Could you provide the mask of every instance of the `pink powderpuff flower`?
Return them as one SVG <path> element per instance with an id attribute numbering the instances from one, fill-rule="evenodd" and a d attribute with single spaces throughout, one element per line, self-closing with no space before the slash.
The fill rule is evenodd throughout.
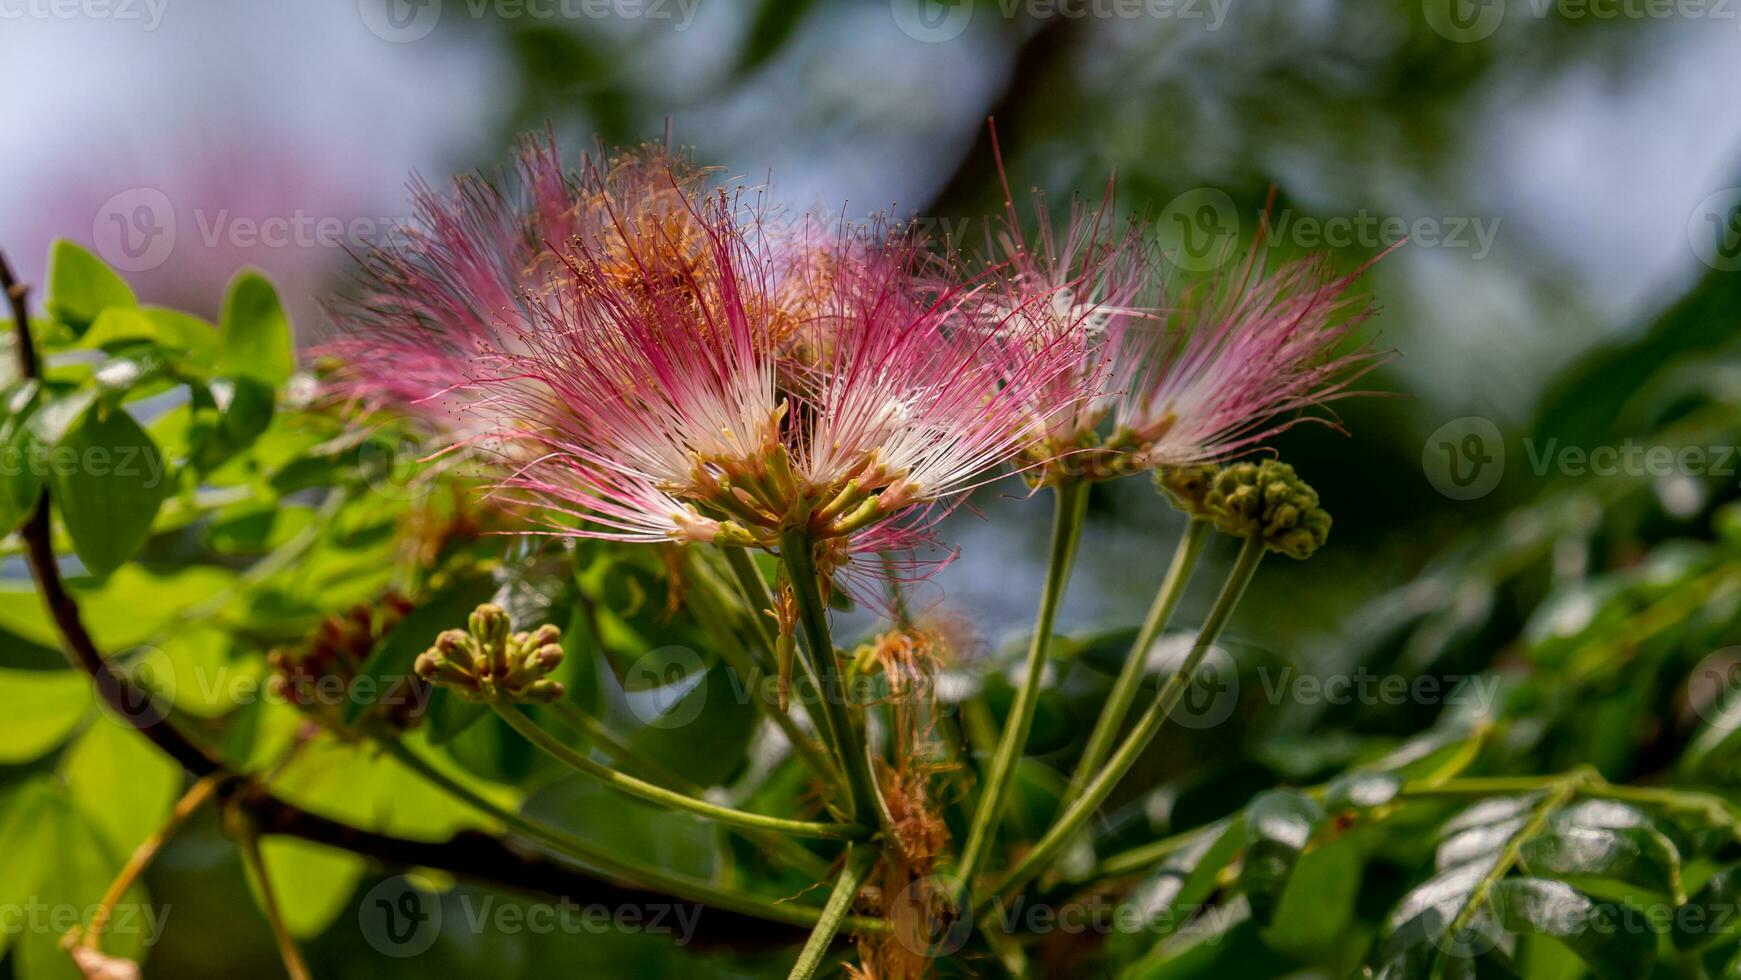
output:
<path id="1" fill-rule="evenodd" d="M 1233 273 L 1208 281 L 1169 309 L 1160 296 L 1160 256 L 1146 241 L 1142 225 L 1114 226 L 1111 186 L 1097 211 L 1076 204 L 1064 233 L 1057 235 L 1041 200 L 1039 232 L 1031 247 L 1017 231 L 1013 205 L 1008 230 L 1002 237 L 999 314 L 1030 332 L 1071 337 L 1078 357 L 1069 381 L 1097 393 L 1047 428 L 1044 452 L 1059 461 L 1040 480 L 1062 478 L 1058 470 L 1093 479 L 1111 478 L 1140 470 L 1215 462 L 1238 456 L 1300 421 L 1317 417 L 1309 411 L 1352 393 L 1348 385 L 1388 357 L 1367 347 L 1338 354 L 1347 337 L 1373 313 L 1365 298 L 1351 295 L 1348 289 L 1367 267 L 1336 277 L 1326 256 L 1312 256 L 1265 271 L 1261 236 Z"/>
<path id="2" fill-rule="evenodd" d="M 761 206 L 720 190 L 693 205 L 703 231 L 705 262 L 680 270 L 660 290 L 626 290 L 611 271 L 614 257 L 586 244 L 567 255 L 560 287 L 519 341 L 525 350 L 501 358 L 496 413 L 537 433 L 544 450 L 507 482 L 528 501 L 565 519 L 548 528 L 566 534 L 643 541 L 688 540 L 773 548 L 784 533 L 800 531 L 825 544 L 824 558 L 843 562 L 851 553 L 912 549 L 940 513 L 1035 445 L 1034 428 L 1020 424 L 1027 406 L 1070 365 L 1063 345 L 1029 337 L 1020 357 L 987 358 L 996 338 L 984 325 L 982 291 L 962 286 L 935 287 L 924 274 L 920 248 L 874 227 L 847 227 L 824 242 L 807 220 L 792 232 L 770 232 Z M 677 243 L 667 229 L 646 226 L 621 239 L 633 265 L 653 266 Z"/>
<path id="3" fill-rule="evenodd" d="M 1159 316 L 1155 306 L 1159 290 L 1158 267 L 1137 223 L 1120 226 L 1113 214 L 1111 185 L 1098 209 L 1074 202 L 1062 234 L 1052 220 L 1042 195 L 1035 194 L 1038 227 L 1031 243 L 1023 234 L 1006 184 L 1007 223 L 992 243 L 998 263 L 991 272 L 998 292 L 987 310 L 998 318 L 997 331 L 1007 336 L 1040 337 L 1073 350 L 1070 369 L 1060 374 L 1029 406 L 1030 421 L 1042 431 L 1044 452 L 1086 463 L 1079 450 L 1098 444 L 1097 429 L 1123 404 L 1122 394 L 1130 389 L 1144 365 L 1153 359 Z M 1050 407 L 1074 391 L 1088 392 L 1069 412 L 1053 413 Z"/>
<path id="4" fill-rule="evenodd" d="M 1350 294 L 1350 287 L 1377 258 L 1346 274 L 1337 275 L 1327 255 L 1312 255 L 1265 270 L 1260 237 L 1233 274 L 1205 284 L 1200 302 L 1187 302 L 1168 314 L 1166 331 L 1157 331 L 1154 354 L 1132 372 L 1118 395 L 1116 448 L 1131 447 L 1145 468 L 1174 467 L 1222 461 L 1247 453 L 1264 441 L 1304 420 L 1335 424 L 1334 415 L 1311 413 L 1353 393 L 1349 385 L 1393 356 L 1366 345 L 1338 353 L 1352 333 L 1375 313 L 1368 297 Z"/>
<path id="5" fill-rule="evenodd" d="M 356 294 L 329 307 L 339 335 L 318 350 L 341 365 L 332 379 L 332 390 L 369 408 L 392 407 L 451 433 L 477 430 L 475 383 L 493 358 L 512 349 L 531 322 L 562 265 L 558 257 L 583 239 L 603 255 L 622 252 L 617 242 L 631 225 L 687 221 L 687 190 L 705 183 L 707 172 L 694 167 L 684 155 L 653 144 L 613 157 L 585 158 L 580 174 L 566 172 L 552 137 L 524 139 L 516 161 L 517 190 L 509 193 L 478 174 L 460 176 L 446 194 L 421 181 L 413 181 L 414 220 L 364 256 Z M 651 271 L 620 268 L 616 272 L 626 279 Z"/>

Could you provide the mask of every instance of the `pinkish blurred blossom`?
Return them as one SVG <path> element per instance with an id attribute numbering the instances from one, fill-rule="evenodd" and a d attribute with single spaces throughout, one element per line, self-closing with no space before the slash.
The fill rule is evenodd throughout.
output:
<path id="1" fill-rule="evenodd" d="M 366 260 L 362 293 L 334 309 L 344 333 L 324 350 L 340 357 L 339 388 L 358 402 L 410 409 L 457 445 L 489 446 L 505 497 L 531 504 L 547 532 L 640 541 L 695 540 L 773 548 L 786 530 L 803 529 L 830 546 L 825 556 L 841 566 L 852 552 L 908 551 L 929 541 L 927 529 L 942 511 L 1035 445 L 1029 406 L 1074 362 L 1068 338 L 1009 337 L 1019 326 L 992 331 L 978 309 L 988 294 L 972 285 L 939 283 L 922 248 L 878 225 L 825 228 L 804 215 L 790 220 L 753 188 L 706 189 L 706 173 L 658 147 L 584 163 L 580 173 L 566 175 L 548 142 L 529 142 L 521 153 L 516 194 L 468 177 L 445 195 L 418 188 L 418 220 L 404 236 Z M 1069 412 L 1082 392 L 1054 397 L 1055 412 Z"/>
<path id="2" fill-rule="evenodd" d="M 1261 238 L 1233 269 L 1164 299 L 1160 281 L 1163 262 L 1138 222 L 1121 224 L 1113 214 L 1111 186 L 1098 209 L 1076 203 L 1061 234 L 1038 198 L 1038 231 L 1031 243 L 1021 233 L 1012 202 L 1006 231 L 999 237 L 998 300 L 989 307 L 1005 324 L 1020 324 L 1020 335 L 1069 337 L 1079 355 L 1072 370 L 1054 380 L 1060 391 L 1085 390 L 1095 393 L 1067 415 L 1046 414 L 1055 397 L 1042 391 L 1031 409 L 1044 424 L 1043 453 L 1059 458 L 1064 471 L 1101 479 L 1152 468 L 1224 461 L 1255 449 L 1259 443 L 1312 416 L 1310 411 L 1349 394 L 1350 383 L 1387 357 L 1369 347 L 1341 351 L 1353 331 L 1373 313 L 1366 299 L 1348 291 L 1363 270 L 1338 277 L 1324 256 L 1312 256 L 1265 270 Z"/>

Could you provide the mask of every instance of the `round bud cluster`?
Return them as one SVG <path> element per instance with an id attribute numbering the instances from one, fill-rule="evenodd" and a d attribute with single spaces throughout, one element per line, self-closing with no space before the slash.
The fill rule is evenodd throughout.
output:
<path id="1" fill-rule="evenodd" d="M 345 706 L 352 698 L 368 696 L 377 698 L 370 715 L 398 729 L 410 728 L 419 720 L 420 708 L 427 703 L 427 685 L 417 677 L 405 676 L 380 689 L 372 687 L 365 691 L 357 682 L 372 651 L 415 607 L 406 597 L 390 592 L 373 605 L 359 605 L 323 620 L 301 646 L 275 649 L 266 657 L 273 672 L 267 690 L 308 714 L 325 727 L 343 735 L 354 734 L 344 722 Z"/>
<path id="2" fill-rule="evenodd" d="M 545 625 L 532 632 L 512 632 L 509 614 L 496 604 L 483 604 L 470 615 L 467 630 L 450 629 L 439 634 L 434 645 L 416 658 L 414 669 L 419 676 L 439 686 L 451 687 L 467 700 L 480 701 L 499 700 L 553 702 L 564 696 L 563 684 L 547 677 L 562 661 L 561 632 L 555 625 Z"/>
<path id="3" fill-rule="evenodd" d="M 1268 548 L 1297 559 L 1306 559 L 1325 543 L 1332 523 L 1330 515 L 1320 506 L 1318 494 L 1298 476 L 1290 465 L 1273 460 L 1234 463 L 1218 471 L 1201 497 L 1203 507 L 1219 529 L 1239 537 L 1260 537 Z"/>

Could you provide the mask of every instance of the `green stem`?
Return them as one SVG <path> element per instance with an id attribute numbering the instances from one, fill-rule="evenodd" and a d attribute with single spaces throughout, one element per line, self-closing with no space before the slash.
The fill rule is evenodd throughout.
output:
<path id="1" fill-rule="evenodd" d="M 1404 785 L 1397 794 L 1398 798 L 1407 800 L 1460 799 L 1538 792 L 1565 778 L 1557 775 L 1510 777 L 1480 777 L 1452 780 L 1434 784 L 1411 782 Z"/>
<path id="2" fill-rule="evenodd" d="M 1247 538 L 1222 589 L 1201 628 L 1190 654 L 1175 672 L 1106 765 L 1056 823 L 987 895 L 986 904 L 1015 891 L 1048 865 L 1071 837 L 1083 826 L 1152 741 L 1191 682 L 1195 672 L 1238 605 L 1266 551 L 1262 537 Z"/>
<path id="3" fill-rule="evenodd" d="M 668 769 L 654 759 L 634 749 L 612 733 L 597 719 L 565 702 L 559 701 L 551 705 L 559 716 L 574 729 L 600 743 L 620 762 L 631 761 L 642 773 L 653 775 L 665 786 L 691 797 L 700 797 L 706 792 L 705 788 Z M 828 864 L 796 840 L 782 833 L 766 831 L 745 831 L 745 836 L 791 864 L 794 869 L 819 880 L 827 875 Z"/>
<path id="4" fill-rule="evenodd" d="M 878 793 L 866 743 L 848 708 L 848 694 L 833 643 L 813 553 L 814 542 L 808 533 L 800 530 L 782 533 L 780 548 L 799 614 L 812 667 L 819 680 L 820 713 L 830 740 L 840 756 L 840 765 L 846 776 L 853 818 L 864 823 L 885 823 L 885 811 Z"/>
<path id="5" fill-rule="evenodd" d="M 1007 802 L 1017 766 L 1029 736 L 1042 685 L 1056 619 L 1079 541 L 1090 483 L 1077 480 L 1056 485 L 1056 505 L 1046 580 L 1026 661 L 1025 672 L 1008 715 L 956 870 L 963 884 L 969 887 L 984 861 Z"/>
<path id="6" fill-rule="evenodd" d="M 560 854 L 634 884 L 663 891 L 682 900 L 696 902 L 776 922 L 805 926 L 813 925 L 820 917 L 820 909 L 727 890 L 706 882 L 644 864 L 529 819 L 485 797 L 448 776 L 397 741 L 384 739 L 377 742 L 388 754 L 433 785 L 518 834 L 546 846 Z M 877 931 L 883 927 L 879 921 L 854 921 L 854 929 Z"/>
<path id="7" fill-rule="evenodd" d="M 1177 545 L 1168 570 L 1093 729 L 1061 803 L 1066 806 L 1081 793 L 1112 749 L 1121 725 L 1140 688 L 1151 648 L 1167 624 L 1185 592 L 1186 585 L 1212 528 L 1209 521 L 1192 517 Z"/>
<path id="8" fill-rule="evenodd" d="M 789 980 L 809 980 L 820 966 L 834 937 L 839 930 L 863 882 L 874 866 L 878 857 L 878 851 L 873 845 L 849 845 L 845 864 L 824 907 L 822 912 L 789 975 Z"/>
<path id="9" fill-rule="evenodd" d="M 763 646 L 763 664 L 753 663 L 751 657 L 727 638 L 720 646 L 720 653 L 743 679 L 756 705 L 781 731 L 795 754 L 830 791 L 837 792 L 843 784 L 839 772 L 817 741 L 787 712 L 781 710 L 777 702 L 769 698 L 765 689 L 766 663 L 771 661 L 774 641 L 764 610 L 771 609 L 771 600 L 767 588 L 745 548 L 724 547 L 727 559 L 750 607 L 750 615 Z"/>
<path id="10" fill-rule="evenodd" d="M 853 840 L 868 836 L 867 828 L 854 824 L 803 821 L 746 812 L 706 802 L 614 770 L 573 749 L 541 728 L 509 701 L 493 701 L 492 706 L 509 725 L 543 751 L 574 769 L 588 775 L 629 796 L 657 805 L 698 815 L 732 827 L 828 839 Z"/>

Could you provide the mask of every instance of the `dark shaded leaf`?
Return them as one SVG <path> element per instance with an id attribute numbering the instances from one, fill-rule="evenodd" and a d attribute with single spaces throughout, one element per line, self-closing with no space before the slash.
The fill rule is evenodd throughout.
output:
<path id="1" fill-rule="evenodd" d="M 1309 796 L 1292 790 L 1271 790 L 1257 796 L 1248 809 L 1245 820 L 1245 857 L 1238 888 L 1248 897 L 1254 920 L 1261 926 L 1268 925 L 1280 902 L 1301 855 L 1324 817 L 1323 808 Z"/>

